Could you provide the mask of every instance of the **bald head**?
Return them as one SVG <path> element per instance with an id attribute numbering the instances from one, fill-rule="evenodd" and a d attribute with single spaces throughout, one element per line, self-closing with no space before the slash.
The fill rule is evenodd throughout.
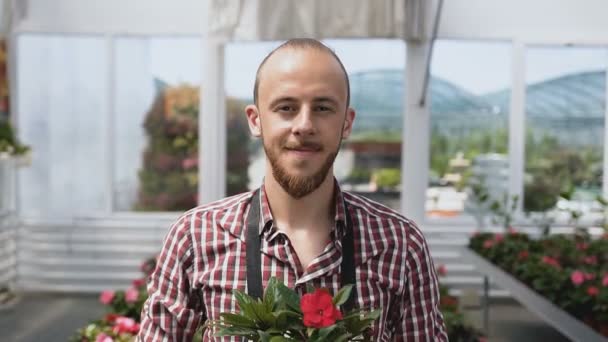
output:
<path id="1" fill-rule="evenodd" d="M 289 40 L 270 52 L 264 59 L 257 70 L 253 94 L 254 96 L 254 102 L 257 106 L 259 93 L 260 83 L 263 79 L 265 66 L 274 55 L 280 52 L 292 50 L 294 51 L 301 50 L 311 50 L 331 56 L 337 63 L 343 75 L 347 93 L 346 100 L 346 106 L 348 109 L 350 98 L 350 88 L 348 75 L 342 63 L 337 55 L 328 47 L 319 41 L 314 39 L 306 38 L 298 38 Z"/>

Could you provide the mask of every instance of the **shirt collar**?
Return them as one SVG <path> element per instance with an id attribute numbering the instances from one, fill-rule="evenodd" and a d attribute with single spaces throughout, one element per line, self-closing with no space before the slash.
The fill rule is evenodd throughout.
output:
<path id="1" fill-rule="evenodd" d="M 335 222 L 334 229 L 332 229 L 332 236 L 334 240 L 341 241 L 346 223 L 346 209 L 344 206 L 344 197 L 341 189 L 334 177 L 334 202 Z M 260 188 L 260 197 L 259 195 L 261 213 L 260 218 L 260 235 L 264 234 L 266 239 L 270 240 L 277 236 L 278 232 L 273 224 L 273 218 L 264 184 Z"/>

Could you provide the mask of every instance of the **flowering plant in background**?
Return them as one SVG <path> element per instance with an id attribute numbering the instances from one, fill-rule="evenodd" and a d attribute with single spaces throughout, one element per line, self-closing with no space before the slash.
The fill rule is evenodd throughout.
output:
<path id="1" fill-rule="evenodd" d="M 449 273 L 446 266 L 442 264 L 435 268 L 439 278 L 440 286 L 440 311 L 442 312 L 448 335 L 448 340 L 452 342 L 482 342 L 486 341 L 481 332 L 476 329 L 466 321 L 464 316 L 459 307 L 459 301 L 458 297 L 450 295 L 448 287 L 441 284 L 442 279 Z"/>
<path id="2" fill-rule="evenodd" d="M 280 283 L 273 277 L 269 281 L 262 299 L 255 299 L 244 293 L 236 290 L 234 294 L 240 309 L 239 313 L 222 313 L 220 320 L 210 321 L 206 324 L 208 328 L 215 329 L 215 337 L 232 336 L 239 336 L 255 341 L 371 341 L 370 333 L 372 324 L 376 321 L 380 314 L 380 310 L 367 311 L 359 309 L 344 313 L 339 310 L 340 305 L 344 304 L 352 291 L 352 285 L 344 286 L 333 298 L 326 289 L 316 289 L 309 286 L 307 293 L 300 298 L 297 292 Z"/>
<path id="3" fill-rule="evenodd" d="M 543 236 L 539 239 L 532 239 L 526 234 L 514 232 L 498 237 L 498 234 L 484 233 L 473 235 L 468 246 L 478 254 L 487 259 L 575 317 L 581 320 L 604 335 L 608 337 L 608 236 L 594 237 L 579 232 L 572 235 L 557 235 Z"/>
<path id="4" fill-rule="evenodd" d="M 146 285 L 147 279 L 156 267 L 156 258 L 150 258 L 142 263 L 140 269 L 144 275 L 144 277 L 133 280 L 127 289 L 118 291 L 110 290 L 102 291 L 99 297 L 99 302 L 107 307 L 107 314 L 101 319 L 91 322 L 85 327 L 77 331 L 71 340 L 75 342 L 122 342 L 133 341 L 139 330 L 140 316 L 143 305 L 147 297 Z"/>

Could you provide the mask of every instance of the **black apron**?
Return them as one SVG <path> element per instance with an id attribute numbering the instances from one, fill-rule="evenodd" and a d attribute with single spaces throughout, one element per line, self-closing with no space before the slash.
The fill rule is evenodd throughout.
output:
<path id="1" fill-rule="evenodd" d="M 258 189 L 253 194 L 247 219 L 246 253 L 247 265 L 247 280 L 248 294 L 255 298 L 263 298 L 260 239 L 259 229 L 260 215 L 260 190 Z M 347 313 L 354 308 L 354 302 L 357 297 L 355 278 L 356 276 L 354 264 L 354 242 L 352 225 L 352 221 L 345 201 L 344 206 L 346 221 L 346 225 L 342 239 L 341 286 L 352 284 L 353 286 L 350 296 L 343 306 Z"/>

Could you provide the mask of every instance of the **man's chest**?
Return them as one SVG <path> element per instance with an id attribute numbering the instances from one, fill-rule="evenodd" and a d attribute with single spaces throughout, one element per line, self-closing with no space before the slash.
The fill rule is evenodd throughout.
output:
<path id="1" fill-rule="evenodd" d="M 196 272 L 193 287 L 199 292 L 207 320 L 219 319 L 222 312 L 237 312 L 238 308 L 234 295 L 234 289 L 247 293 L 247 263 L 246 248 L 241 240 L 229 246 L 224 246 L 216 251 L 213 257 L 208 257 L 205 263 L 198 266 L 199 272 Z M 307 284 L 320 288 L 326 288 L 333 294 L 337 293 L 341 285 L 340 252 L 327 247 L 311 264 L 304 274 L 298 271 L 298 262 L 295 250 L 288 241 L 277 241 L 277 244 L 263 244 L 261 249 L 261 265 L 263 284 L 265 288 L 270 277 L 275 277 L 287 286 L 296 290 L 301 296 L 306 290 Z M 369 309 L 381 309 L 382 314 L 374 326 L 375 340 L 390 340 L 391 332 L 401 313 L 396 303 L 400 302 L 402 287 L 401 279 L 397 279 L 389 272 L 383 275 L 383 270 L 387 269 L 378 258 L 370 258 L 363 263 L 357 258 L 356 273 L 357 295 L 354 307 Z"/>

